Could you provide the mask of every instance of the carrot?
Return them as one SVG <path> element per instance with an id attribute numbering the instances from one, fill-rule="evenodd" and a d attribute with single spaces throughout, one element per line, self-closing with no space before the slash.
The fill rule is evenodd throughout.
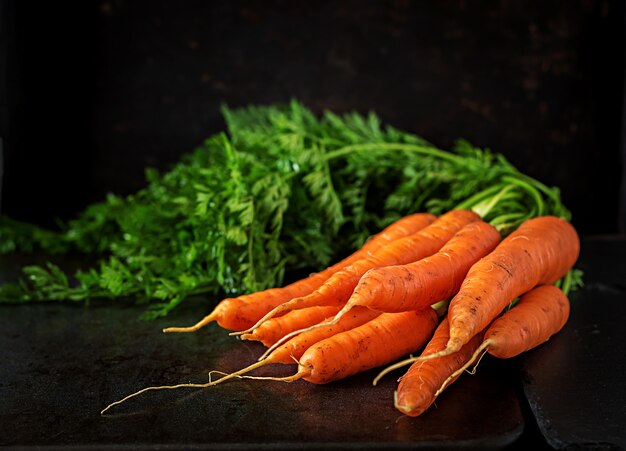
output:
<path id="1" fill-rule="evenodd" d="M 305 309 L 292 311 L 282 316 L 273 318 L 263 324 L 251 333 L 239 336 L 241 339 L 259 341 L 269 347 L 286 335 L 294 331 L 302 329 L 319 323 L 328 318 L 332 318 L 338 311 L 340 307 L 332 306 L 315 306 Z"/>
<path id="2" fill-rule="evenodd" d="M 263 378 L 288 382 L 302 379 L 317 384 L 324 384 L 342 379 L 352 375 L 384 364 L 417 350 L 428 340 L 437 325 L 438 317 L 434 309 L 428 308 L 417 311 L 394 313 L 384 313 L 361 326 L 325 339 L 308 348 L 299 360 L 298 372 L 292 376 L 281 378 Z"/>
<path id="3" fill-rule="evenodd" d="M 410 236 L 399 239 L 378 250 L 368 257 L 357 261 L 334 274 L 324 284 L 307 296 L 295 298 L 278 306 L 270 311 L 254 325 L 242 333 L 248 333 L 273 316 L 292 310 L 318 305 L 343 305 L 347 302 L 360 279 L 369 270 L 376 267 L 405 264 L 427 257 L 435 253 L 463 227 L 467 224 L 481 220 L 477 214 L 468 210 L 453 210 L 441 216 L 429 226 Z"/>
<path id="4" fill-rule="evenodd" d="M 453 373 L 465 363 L 482 341 L 482 333 L 479 333 L 465 344 L 459 351 L 435 360 L 422 360 L 415 362 L 401 379 L 397 391 L 394 395 L 394 404 L 396 408 L 406 415 L 414 417 L 421 415 L 431 406 L 440 393 L 438 389 L 442 384 Z M 424 350 L 422 356 L 435 354 L 445 348 L 449 337 L 449 321 L 444 318 L 430 341 Z M 375 379 L 375 383 L 381 377 L 383 373 Z"/>
<path id="5" fill-rule="evenodd" d="M 523 295 L 515 306 L 493 322 L 484 334 L 484 340 L 465 364 L 448 378 L 452 380 L 468 368 L 486 352 L 497 358 L 504 359 L 512 358 L 545 342 L 553 335 L 559 332 L 565 325 L 569 316 L 570 308 L 569 300 L 563 291 L 554 285 L 541 285 Z M 450 381 L 445 381 L 440 389 L 441 391 L 448 385 Z"/>
<path id="6" fill-rule="evenodd" d="M 215 384 L 237 377 L 263 366 L 276 363 L 283 364 L 291 364 L 298 361 L 302 356 L 310 347 L 323 340 L 363 325 L 380 315 L 380 313 L 364 308 L 358 308 L 353 310 L 350 315 L 345 315 L 339 323 L 315 329 L 308 332 L 297 334 L 288 334 L 269 348 L 267 352 L 260 357 L 259 361 L 247 367 L 233 373 L 227 374 L 222 378 L 215 382 Z"/>
<path id="7" fill-rule="evenodd" d="M 242 330 L 247 329 L 270 310 L 288 300 L 309 294 L 323 284 L 328 278 L 341 269 L 360 259 L 368 256 L 380 248 L 400 238 L 414 234 L 430 224 L 437 218 L 433 215 L 426 213 L 416 213 L 400 219 L 387 227 L 382 231 L 368 240 L 360 249 L 344 259 L 320 272 L 280 288 L 273 288 L 233 298 L 224 299 L 216 306 L 212 312 L 193 326 L 187 327 L 172 327 L 164 329 L 164 332 L 192 332 L 197 330 L 213 321 L 217 321 L 221 327 L 231 330 Z"/>
<path id="8" fill-rule="evenodd" d="M 335 317 L 336 321 L 354 307 L 359 305 L 383 312 L 397 312 L 420 309 L 436 303 L 453 295 L 458 291 L 465 276 L 472 265 L 493 250 L 500 241 L 500 234 L 494 227 L 482 221 L 476 221 L 465 226 L 458 232 L 434 255 L 405 265 L 386 266 L 371 269 L 361 278 L 348 302 Z"/>
<path id="9" fill-rule="evenodd" d="M 570 311 L 570 304 L 566 295 L 557 287 L 553 285 L 540 285 L 522 296 L 517 304 L 502 316 L 494 321 L 485 334 L 485 342 L 480 346 L 487 349 L 491 355 L 501 359 L 511 358 L 529 350 L 543 343 L 563 328 L 567 321 Z"/>
<path id="10" fill-rule="evenodd" d="M 448 313 L 450 324 L 450 338 L 446 348 L 437 355 L 433 354 L 430 358 L 434 358 L 457 351 L 475 335 L 490 324 L 502 311 L 514 299 L 538 285 L 554 283 L 571 269 L 578 258 L 580 246 L 579 238 L 573 226 L 565 220 L 552 216 L 544 216 L 528 220 L 501 242 L 493 252 L 472 266 L 463 282 L 458 294 L 451 300 Z"/>
<path id="11" fill-rule="evenodd" d="M 344 378 L 356 373 L 382 365 L 420 348 L 428 339 L 437 325 L 438 317 L 434 309 L 429 308 L 414 312 L 382 314 L 360 326 L 331 336 L 318 342 L 304 351 L 299 362 L 297 374 L 285 378 L 265 377 L 251 377 L 257 379 L 266 379 L 290 382 L 301 379 L 318 384 L 326 383 Z M 111 408 L 143 393 L 155 390 L 187 388 L 205 388 L 213 386 L 269 363 L 289 363 L 290 355 L 288 346 L 284 346 L 284 350 L 277 351 L 273 357 L 265 359 L 220 379 L 202 384 L 186 383 L 168 386 L 147 387 L 110 404 L 101 411 L 102 415 Z M 298 346 L 295 351 L 303 348 Z"/>

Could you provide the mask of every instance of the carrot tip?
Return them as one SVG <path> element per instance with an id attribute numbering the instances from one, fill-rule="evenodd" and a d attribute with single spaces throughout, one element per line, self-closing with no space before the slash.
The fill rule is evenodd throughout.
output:
<path id="1" fill-rule="evenodd" d="M 398 403 L 398 392 L 394 390 L 394 396 L 393 394 L 394 402 L 394 407 L 404 413 L 409 414 L 412 410 L 410 406 L 408 406 L 402 405 Z"/>

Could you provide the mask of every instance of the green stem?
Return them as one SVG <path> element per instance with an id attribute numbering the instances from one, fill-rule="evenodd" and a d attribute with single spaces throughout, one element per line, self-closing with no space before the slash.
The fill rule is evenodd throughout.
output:
<path id="1" fill-rule="evenodd" d="M 540 192 L 530 183 L 519 178 L 514 177 L 510 176 L 504 176 L 503 180 L 517 185 L 524 189 L 534 200 L 537 207 L 537 211 L 536 215 L 539 216 L 543 215 L 545 211 L 545 203 L 542 198 Z"/>
<path id="2" fill-rule="evenodd" d="M 456 164 L 463 164 L 463 158 L 453 154 L 434 147 L 413 144 L 395 143 L 363 143 L 359 144 L 349 145 L 332 151 L 325 154 L 324 158 L 327 160 L 338 158 L 351 153 L 369 150 L 393 150 L 413 152 L 431 156 L 452 162 Z"/>
<path id="3" fill-rule="evenodd" d="M 489 187 L 477 193 L 463 201 L 454 207 L 454 209 L 471 209 L 475 205 L 487 198 L 491 196 L 495 193 L 499 192 L 505 185 L 501 184 L 497 184 Z"/>
<path id="4" fill-rule="evenodd" d="M 572 270 L 571 270 L 567 272 L 567 274 L 561 279 L 562 281 L 562 286 L 560 287 L 563 292 L 567 295 L 568 295 L 571 289 L 572 277 Z"/>
<path id="5" fill-rule="evenodd" d="M 496 226 L 508 223 L 512 221 L 518 221 L 525 217 L 526 213 L 522 212 L 514 212 L 510 213 L 507 213 L 497 216 L 488 222 L 492 225 Z"/>
<path id="6" fill-rule="evenodd" d="M 508 185 L 503 188 L 495 195 L 479 203 L 472 208 L 473 211 L 478 214 L 481 218 L 485 218 L 489 213 L 499 202 L 503 200 L 506 195 L 514 188 L 514 185 Z"/>

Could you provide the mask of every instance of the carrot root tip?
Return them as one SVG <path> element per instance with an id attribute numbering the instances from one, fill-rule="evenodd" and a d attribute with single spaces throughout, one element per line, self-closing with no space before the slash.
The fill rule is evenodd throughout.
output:
<path id="1" fill-rule="evenodd" d="M 163 333 L 183 333 L 194 332 L 217 319 L 218 318 L 215 311 L 210 314 L 206 316 L 193 326 L 185 327 L 169 327 L 162 330 Z"/>

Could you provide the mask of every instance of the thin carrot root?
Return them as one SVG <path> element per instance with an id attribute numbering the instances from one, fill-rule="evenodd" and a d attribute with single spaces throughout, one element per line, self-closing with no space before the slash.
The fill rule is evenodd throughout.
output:
<path id="1" fill-rule="evenodd" d="M 191 383 L 179 384 L 171 386 L 157 386 L 147 387 L 110 404 L 103 409 L 100 413 L 102 415 L 111 408 L 116 405 L 118 405 L 132 398 L 149 391 L 152 391 L 168 389 L 189 388 L 205 388 L 210 386 L 216 383 L 209 382 L 204 384 L 195 384 Z"/>
<path id="2" fill-rule="evenodd" d="M 409 357 L 409 358 L 388 366 L 377 375 L 372 382 L 373 386 L 376 386 L 379 381 L 387 374 L 399 368 L 409 365 L 420 359 L 417 357 Z"/>
<path id="3" fill-rule="evenodd" d="M 324 321 L 309 327 L 294 331 L 288 334 L 283 337 L 275 344 L 271 347 L 268 351 L 275 349 L 278 345 L 282 344 L 290 338 L 300 334 L 324 327 L 336 325 L 341 318 L 339 315 L 332 319 L 328 321 Z"/>
<path id="4" fill-rule="evenodd" d="M 272 363 L 272 362 L 268 360 L 259 361 L 252 364 L 244 368 L 239 370 L 232 373 L 228 373 L 223 377 L 214 381 L 213 385 L 219 384 L 231 379 L 240 377 L 244 374 L 249 372 L 255 369 L 266 365 Z M 216 370 L 212 372 L 217 372 Z"/>
<path id="5" fill-rule="evenodd" d="M 269 355 L 280 346 L 286 342 L 300 333 L 300 331 L 295 331 L 290 333 L 289 333 L 284 336 L 267 349 L 258 359 L 258 361 L 262 361 L 268 358 Z"/>
<path id="6" fill-rule="evenodd" d="M 344 314 L 348 312 L 354 305 L 350 304 L 346 304 L 343 309 L 338 312 L 332 320 L 323 321 L 319 323 L 309 327 L 294 331 L 289 333 L 284 336 L 271 346 L 259 357 L 258 361 L 264 360 L 270 353 L 290 339 L 300 334 L 308 332 L 319 328 L 336 325 L 340 321 Z"/>
<path id="7" fill-rule="evenodd" d="M 319 328 L 326 327 L 330 327 L 336 325 L 341 319 L 348 309 L 342 309 L 334 318 L 329 320 L 323 321 L 319 323 L 312 326 L 291 332 L 285 335 L 280 339 L 272 345 L 260 356 L 258 360 L 261 361 L 263 360 L 276 349 L 288 341 L 292 338 L 296 336 Z"/>
<path id="8" fill-rule="evenodd" d="M 302 377 L 307 374 L 297 373 L 291 376 L 282 377 L 260 376 L 238 376 L 246 379 L 261 380 L 268 380 L 285 382 L 289 383 L 294 382 L 302 378 Z"/>
<path id="9" fill-rule="evenodd" d="M 387 374 L 395 370 L 420 361 L 430 360 L 436 358 L 444 357 L 453 353 L 454 352 L 446 349 L 440 352 L 438 352 L 424 356 L 412 357 L 406 359 L 389 366 L 383 370 L 374 378 L 373 383 L 374 387 L 378 382 L 379 380 Z"/>
<path id="10" fill-rule="evenodd" d="M 217 385 L 234 378 L 241 378 L 243 374 L 265 365 L 272 363 L 273 361 L 265 360 L 260 362 L 257 362 L 247 367 L 232 373 L 225 373 L 217 370 L 213 370 L 208 373 L 209 377 L 209 382 L 202 384 L 194 384 L 190 383 L 173 385 L 174 386 L 162 386 L 148 387 L 138 391 L 110 404 L 101 411 L 101 415 L 114 406 L 120 404 L 130 399 L 148 391 L 152 391 L 166 389 L 191 388 L 206 388 Z M 213 381 L 211 376 L 215 373 L 225 375 L 222 377 Z"/>
<path id="11" fill-rule="evenodd" d="M 213 374 L 218 374 L 223 376 L 227 376 L 230 374 L 217 370 L 210 370 L 208 374 L 209 382 L 213 382 L 212 377 Z"/>
<path id="12" fill-rule="evenodd" d="M 474 365 L 474 368 L 468 373 L 472 374 L 476 374 L 476 370 L 482 359 L 488 351 L 487 349 L 491 342 L 487 340 L 481 344 L 467 362 L 467 363 L 457 370 L 450 375 L 442 384 L 440 388 L 436 391 L 434 396 L 438 397 L 445 389 L 451 383 L 459 376 L 471 366 Z"/>
<path id="13" fill-rule="evenodd" d="M 455 347 L 450 347 L 434 353 L 428 355 L 416 357 L 413 360 L 413 362 L 429 360 L 437 358 L 440 358 L 448 356 L 460 350 L 460 347 L 459 347 L 453 346 Z"/>
<path id="14" fill-rule="evenodd" d="M 215 311 L 210 314 L 206 316 L 196 324 L 192 326 L 186 327 L 171 327 L 163 329 L 163 333 L 181 333 L 194 332 L 198 330 L 208 324 L 218 319 Z"/>

